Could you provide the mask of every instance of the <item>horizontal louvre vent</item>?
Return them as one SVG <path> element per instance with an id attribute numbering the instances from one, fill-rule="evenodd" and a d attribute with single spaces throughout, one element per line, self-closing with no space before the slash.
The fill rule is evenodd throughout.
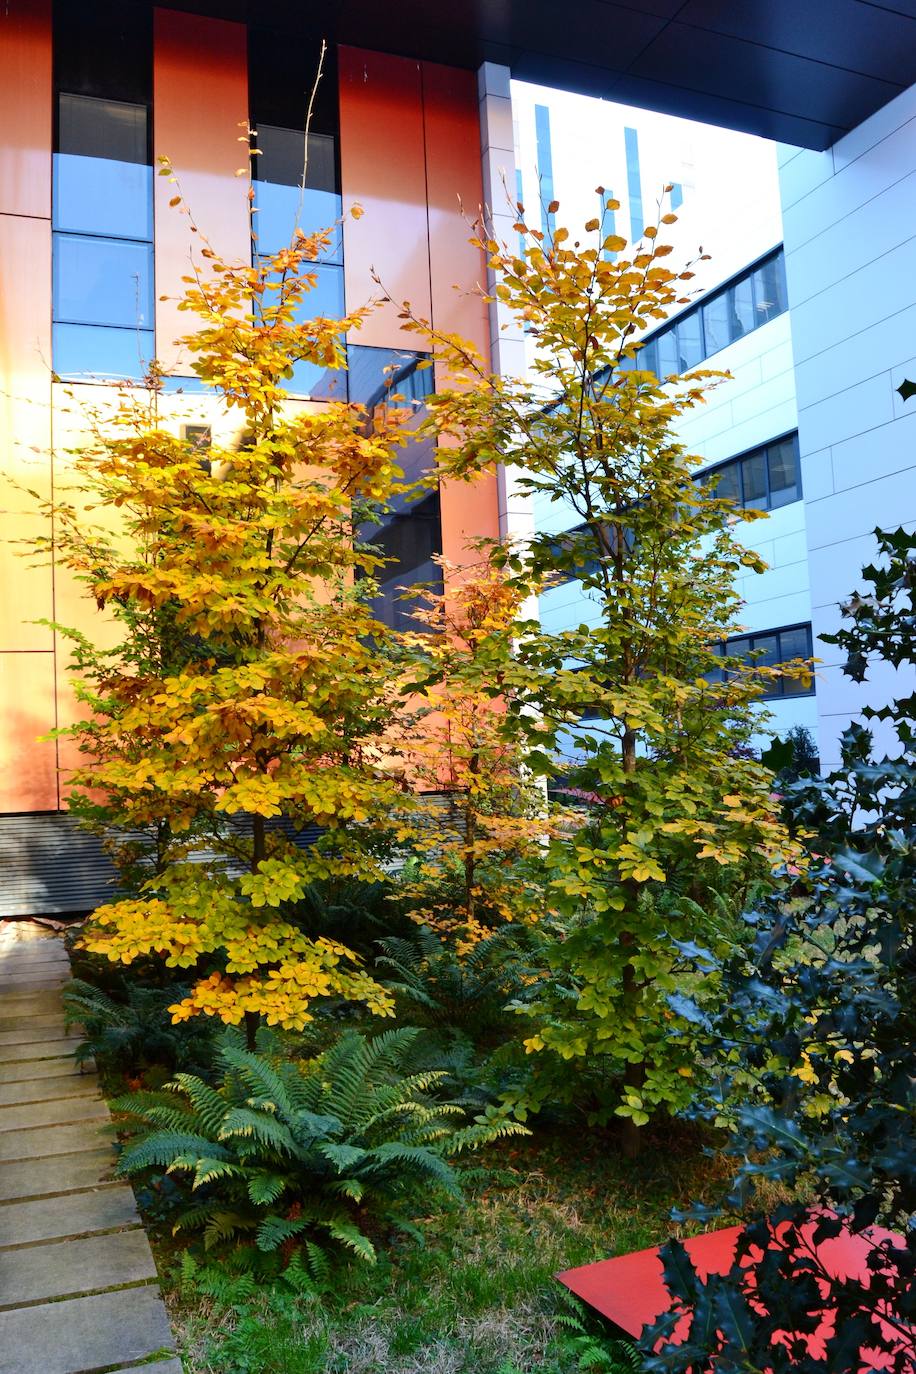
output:
<path id="1" fill-rule="evenodd" d="M 32 813 L 0 816 L 0 919 L 30 915 L 75 914 L 87 912 L 116 895 L 116 873 L 99 837 L 86 832 L 67 813 Z M 301 848 L 314 843 L 321 831 L 314 825 L 297 828 L 286 820 L 268 822 L 268 830 L 280 830 Z M 250 816 L 232 818 L 228 825 L 239 834 L 250 838 L 252 828 Z M 202 850 L 195 856 L 200 862 L 212 858 L 212 853 Z"/>

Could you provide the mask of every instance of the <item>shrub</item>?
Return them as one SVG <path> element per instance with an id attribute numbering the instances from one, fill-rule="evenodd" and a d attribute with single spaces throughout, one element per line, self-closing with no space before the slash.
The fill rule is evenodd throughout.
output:
<path id="1" fill-rule="evenodd" d="M 913 1112 L 916 962 L 913 913 L 916 908 L 916 695 L 911 694 L 916 610 L 916 534 L 878 532 L 881 566 L 863 570 L 872 590 L 849 598 L 844 628 L 827 639 L 847 651 L 846 674 L 860 683 L 876 659 L 897 668 L 908 694 L 880 708 L 867 707 L 842 737 L 842 766 L 825 779 L 801 779 L 788 791 L 796 826 L 813 840 L 806 873 L 787 876 L 784 890 L 747 917 L 756 938 L 751 955 L 726 961 L 721 969 L 728 1001 L 713 1019 L 681 997 L 680 1010 L 704 1028 L 711 1048 L 729 1051 L 732 1083 L 740 1082 L 743 1096 L 734 1105 L 733 1151 L 741 1162 L 733 1192 L 719 1211 L 745 1206 L 763 1183 L 777 1182 L 792 1200 L 768 1215 L 759 1207 L 741 1235 L 731 1272 L 702 1279 L 677 1241 L 663 1251 L 672 1310 L 643 1335 L 648 1370 L 688 1374 L 707 1368 L 849 1374 L 878 1367 L 907 1374 L 916 1366 L 916 1119 Z M 867 1260 L 865 1274 L 829 1269 L 815 1247 L 844 1231 L 856 1238 Z M 688 1341 L 669 1344 L 674 1325 L 687 1312 L 691 1319 Z M 802 1334 L 819 1330 L 820 1339 L 809 1350 Z M 699 961 L 712 968 L 716 956 L 698 952 Z"/>
<path id="2" fill-rule="evenodd" d="M 395 975 L 382 981 L 413 1020 L 438 1028 L 449 1027 L 465 1031 L 479 1039 L 508 1023 L 507 1003 L 524 991 L 528 960 L 524 947 L 536 934 L 513 926 L 504 927 L 482 939 L 461 955 L 456 951 L 454 940 L 423 926 L 406 937 L 390 937 L 377 942 L 382 952 L 376 959 L 377 967 Z"/>
<path id="3" fill-rule="evenodd" d="M 209 1025 L 198 1021 L 174 1025 L 168 1009 L 176 997 L 175 985 L 163 989 L 122 981 L 123 1001 L 83 980 L 73 979 L 63 992 L 67 1026 L 79 1023 L 85 1029 L 85 1036 L 75 1052 L 80 1062 L 94 1057 L 107 1067 L 127 1072 L 137 1072 L 155 1065 L 164 1066 L 168 1071 L 183 1070 L 206 1071 L 212 1059 L 214 1038 Z"/>
<path id="4" fill-rule="evenodd" d="M 133 1094 L 114 1104 L 142 1125 L 120 1158 L 119 1173 L 131 1175 L 162 1168 L 184 1183 L 174 1230 L 202 1232 L 205 1249 L 230 1249 L 245 1268 L 281 1269 L 301 1247 L 314 1262 L 324 1248 L 342 1248 L 364 1260 L 374 1261 L 377 1253 L 368 1232 L 384 1222 L 396 1223 L 402 1209 L 419 1189 L 457 1190 L 457 1177 L 449 1161 L 460 1153 L 522 1129 L 505 1121 L 468 1121 L 461 1106 L 435 1101 L 431 1094 L 444 1075 L 435 1071 L 404 1074 L 402 1066 L 418 1032 L 400 1027 L 369 1039 L 350 1030 L 332 1048 L 310 1061 L 291 1061 L 278 1054 L 270 1033 L 260 1032 L 261 1053 L 244 1050 L 232 1032 L 223 1040 L 217 1057 L 223 1074 L 215 1087 L 190 1074 L 179 1074 L 164 1092 Z"/>

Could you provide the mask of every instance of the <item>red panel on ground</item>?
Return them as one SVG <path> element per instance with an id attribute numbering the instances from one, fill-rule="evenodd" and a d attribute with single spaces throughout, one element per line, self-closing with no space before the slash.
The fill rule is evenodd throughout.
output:
<path id="1" fill-rule="evenodd" d="M 663 1279 L 663 1270 L 658 1248 L 651 1248 L 562 1272 L 556 1278 L 589 1305 L 633 1337 L 640 1335 L 644 1326 L 659 1317 L 670 1305 Z M 741 1227 L 732 1227 L 688 1239 L 684 1244 L 696 1268 L 704 1278 L 711 1273 L 725 1273 L 731 1265 Z"/>
<path id="2" fill-rule="evenodd" d="M 658 1248 L 652 1248 L 559 1273 L 556 1278 L 585 1302 L 631 1336 L 638 1337 L 645 1328 L 671 1306 L 663 1279 L 663 1270 Z M 813 1247 L 824 1270 L 833 1277 L 866 1279 L 869 1274 L 867 1257 L 876 1241 L 900 1238 L 881 1228 L 876 1227 L 857 1235 L 844 1233 Z M 726 1273 L 731 1266 L 741 1227 L 732 1227 L 684 1240 L 684 1245 L 700 1276 L 704 1278 L 713 1273 Z M 816 1358 L 824 1357 L 824 1340 L 833 1334 L 833 1316 L 827 1312 L 818 1328 L 808 1339 L 810 1353 Z M 869 1369 L 891 1368 L 891 1356 L 863 1350 Z M 816 1220 L 801 1228 L 805 1246 L 811 1245 Z"/>

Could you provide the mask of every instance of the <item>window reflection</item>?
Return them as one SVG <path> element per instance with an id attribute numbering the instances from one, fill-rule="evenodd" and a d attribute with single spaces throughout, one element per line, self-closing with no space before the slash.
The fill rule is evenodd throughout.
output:
<path id="1" fill-rule="evenodd" d="M 153 208 L 152 169 L 149 163 L 149 122 L 147 105 L 61 90 L 58 96 L 57 147 L 54 158 L 52 213 L 53 237 L 53 366 L 58 375 L 83 380 L 142 378 L 153 354 Z"/>
<path id="2" fill-rule="evenodd" d="M 781 247 L 767 259 L 651 335 L 644 341 L 641 367 L 653 369 L 660 378 L 698 366 L 707 358 L 784 312 L 788 308 L 785 278 L 784 255 Z"/>
<path id="3" fill-rule="evenodd" d="M 776 509 L 801 498 L 800 461 L 797 432 L 701 473 L 697 481 L 715 487 L 716 496 L 733 500 L 738 506 L 768 510 Z"/>
<path id="4" fill-rule="evenodd" d="M 395 629 L 423 628 L 411 618 L 419 603 L 419 596 L 405 596 L 403 589 L 421 585 L 441 592 L 442 574 L 434 558 L 442 553 L 441 512 L 438 487 L 395 495 L 390 509 L 377 525 L 363 525 L 359 536 L 377 547 L 384 558 L 393 560 L 375 573 L 380 590 L 373 602 L 374 613 L 381 622 Z M 420 367 L 426 355 L 366 346 L 351 346 L 348 350 L 350 399 L 372 411 L 393 407 L 404 412 L 403 424 L 411 430 L 423 419 L 425 399 L 432 391 L 432 368 Z M 416 483 L 436 470 L 436 448 L 432 437 L 410 439 L 396 456 L 407 483 Z"/>
<path id="5" fill-rule="evenodd" d="M 270 254 L 288 246 L 297 226 L 307 235 L 334 227 L 341 215 L 342 203 L 339 191 L 336 160 L 336 141 L 332 134 L 312 133 L 308 135 L 305 187 L 302 183 L 307 138 L 304 131 L 282 128 L 262 123 L 258 125 L 256 143 L 259 153 L 253 160 L 255 183 L 255 230 L 260 253 Z M 342 263 L 342 228 L 337 225 L 331 246 L 320 256 L 323 261 Z"/>
<path id="6" fill-rule="evenodd" d="M 56 321 L 127 327 L 151 327 L 153 310 L 152 293 L 152 245 L 125 240 L 88 237 L 70 234 L 60 234 L 55 245 L 53 285 Z"/>
<path id="7" fill-rule="evenodd" d="M 143 378 L 155 353 L 153 331 L 71 324 L 55 323 L 52 328 L 53 363 L 55 374 L 67 381 L 117 381 Z"/>

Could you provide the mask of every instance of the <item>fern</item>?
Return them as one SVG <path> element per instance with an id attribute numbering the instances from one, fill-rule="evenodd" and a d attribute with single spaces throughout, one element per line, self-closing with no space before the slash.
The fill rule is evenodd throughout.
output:
<path id="1" fill-rule="evenodd" d="M 393 1218 L 408 1198 L 437 1189 L 455 1194 L 459 1187 L 450 1160 L 462 1152 L 525 1129 L 504 1120 L 469 1122 L 463 1107 L 431 1097 L 446 1075 L 438 1068 L 404 1073 L 418 1032 L 398 1028 L 370 1039 L 349 1030 L 325 1053 L 307 1062 L 285 1059 L 274 1036 L 262 1030 L 257 1054 L 242 1048 L 234 1034 L 227 1033 L 218 1051 L 221 1078 L 214 1087 L 189 1074 L 180 1074 L 162 1093 L 132 1093 L 115 1104 L 138 1129 L 121 1156 L 119 1171 L 125 1175 L 165 1170 L 179 1185 L 180 1203 L 174 1229 L 201 1233 L 205 1249 L 223 1254 L 254 1272 L 280 1272 L 298 1254 L 297 1283 L 320 1280 L 324 1250 L 346 1252 L 371 1263 L 376 1252 L 363 1227 L 366 1218 Z"/>
<path id="2" fill-rule="evenodd" d="M 183 995 L 182 987 L 150 988 L 134 983 L 123 982 L 123 1001 L 82 980 L 73 979 L 63 991 L 67 1027 L 78 1025 L 83 1028 L 84 1038 L 76 1050 L 76 1057 L 82 1061 L 92 1058 L 107 1066 L 126 1072 L 136 1072 L 154 1064 L 161 1064 L 171 1071 L 178 1069 L 201 1070 L 212 1058 L 213 1031 L 211 1027 L 198 1021 L 177 1025 L 173 1024 L 168 1008 Z"/>

